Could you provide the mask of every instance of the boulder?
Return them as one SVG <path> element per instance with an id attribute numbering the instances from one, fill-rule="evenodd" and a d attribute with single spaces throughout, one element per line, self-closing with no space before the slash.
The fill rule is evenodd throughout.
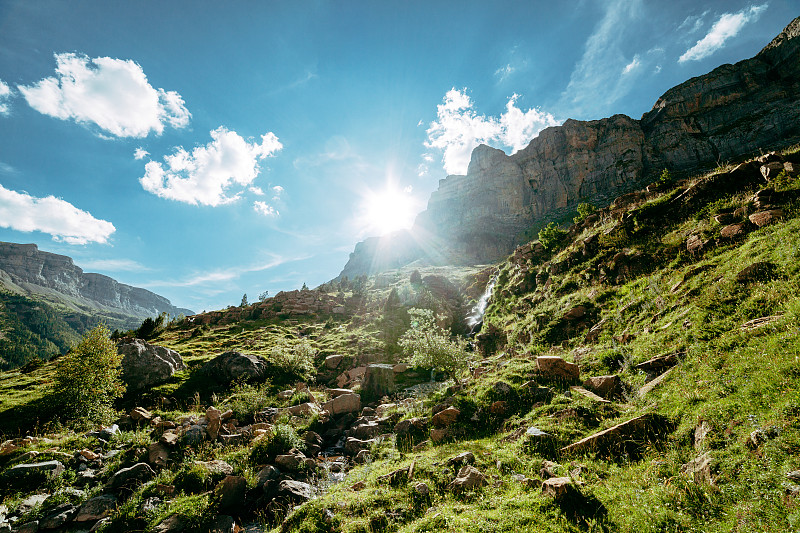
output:
<path id="1" fill-rule="evenodd" d="M 165 382 L 176 372 L 186 370 L 186 366 L 180 354 L 173 350 L 151 344 L 141 339 L 120 343 L 117 347 L 118 354 L 123 356 L 121 364 L 122 372 L 122 380 L 126 383 L 128 391 L 135 391 L 148 388 Z"/>
<path id="2" fill-rule="evenodd" d="M 754 213 L 748 216 L 749 221 L 760 228 L 771 224 L 781 219 L 783 219 L 785 214 L 783 209 L 772 209 Z"/>
<path id="3" fill-rule="evenodd" d="M 124 488 L 131 489 L 155 477 L 155 473 L 151 467 L 145 463 L 138 463 L 130 467 L 121 469 L 112 475 L 107 484 L 107 486 L 110 490 L 115 491 Z"/>
<path id="4" fill-rule="evenodd" d="M 712 458 L 710 452 L 705 452 L 686 464 L 682 465 L 681 470 L 682 473 L 687 473 L 692 475 L 695 483 L 700 484 L 713 484 L 714 482 L 712 471 Z"/>
<path id="5" fill-rule="evenodd" d="M 622 383 L 620 378 L 617 374 L 613 375 L 594 376 L 586 379 L 583 384 L 585 388 L 593 392 L 606 399 L 616 396 L 622 392 Z"/>
<path id="6" fill-rule="evenodd" d="M 668 369 L 676 365 L 680 362 L 680 357 L 686 354 L 682 352 L 675 352 L 656 356 L 634 366 L 635 369 L 646 373 L 648 382 L 664 372 Z"/>
<path id="7" fill-rule="evenodd" d="M 211 533 L 235 533 L 241 530 L 237 525 L 233 517 L 228 515 L 218 515 L 210 526 L 208 532 Z"/>
<path id="8" fill-rule="evenodd" d="M 159 442 L 149 444 L 148 449 L 148 463 L 158 467 L 166 467 L 169 456 L 169 450 L 166 445 L 162 444 Z"/>
<path id="9" fill-rule="evenodd" d="M 577 453 L 594 452 L 601 456 L 608 456 L 620 453 L 637 453 L 641 444 L 652 441 L 661 440 L 667 435 L 665 430 L 672 425 L 667 418 L 661 415 L 653 413 L 639 416 L 596 433 L 562 448 L 561 453 Z"/>
<path id="10" fill-rule="evenodd" d="M 580 373 L 578 365 L 564 360 L 558 356 L 541 356 L 536 358 L 537 369 L 540 375 L 546 379 L 558 380 L 575 381 L 579 379 Z"/>
<path id="11" fill-rule="evenodd" d="M 73 519 L 78 509 L 75 505 L 69 503 L 65 503 L 48 512 L 39 522 L 39 530 L 50 529 L 57 529 Z"/>
<path id="12" fill-rule="evenodd" d="M 463 465 L 459 471 L 456 478 L 448 485 L 448 489 L 452 491 L 458 491 L 475 489 L 486 484 L 486 476 L 473 466 L 469 465 Z"/>
<path id="13" fill-rule="evenodd" d="M 367 366 L 361 390 L 362 394 L 369 398 L 379 398 L 396 392 L 394 366 L 389 364 L 371 364 Z"/>
<path id="14" fill-rule="evenodd" d="M 130 418 L 135 422 L 149 422 L 153 417 L 152 413 L 151 413 L 142 407 L 135 407 L 129 414 Z"/>
<path id="15" fill-rule="evenodd" d="M 359 395 L 354 393 L 347 394 L 342 394 L 323 404 L 322 408 L 332 415 L 337 415 L 347 413 L 358 413 L 361 409 L 361 399 Z"/>
<path id="16" fill-rule="evenodd" d="M 434 427 L 441 428 L 448 427 L 454 423 L 460 414 L 460 411 L 456 408 L 451 406 L 437 413 L 431 419 L 431 423 Z"/>
<path id="17" fill-rule="evenodd" d="M 311 485 L 299 481 L 289 480 L 282 480 L 278 487 L 278 496 L 289 500 L 294 503 L 302 503 L 311 499 L 314 497 L 314 490 Z"/>
<path id="18" fill-rule="evenodd" d="M 737 274 L 736 279 L 738 283 L 743 285 L 752 283 L 769 281 L 778 277 L 778 269 L 776 265 L 770 262 L 756 262 L 743 269 Z"/>
<path id="19" fill-rule="evenodd" d="M 372 445 L 376 442 L 374 439 L 361 440 L 353 437 L 348 437 L 346 441 L 344 446 L 345 450 L 349 455 L 353 456 L 357 455 L 360 451 L 369 450 Z"/>
<path id="20" fill-rule="evenodd" d="M 326 357 L 324 364 L 325 368 L 330 370 L 334 370 L 338 368 L 344 358 L 344 355 L 331 355 Z"/>
<path id="21" fill-rule="evenodd" d="M 222 460 L 211 460 L 209 461 L 194 461 L 194 463 L 208 471 L 211 475 L 222 476 L 229 476 L 233 473 L 234 469 L 230 464 Z"/>
<path id="22" fill-rule="evenodd" d="M 116 507 L 118 502 L 117 498 L 111 494 L 102 494 L 102 495 L 92 498 L 82 504 L 74 520 L 78 522 L 96 521 L 110 515 Z"/>
<path id="23" fill-rule="evenodd" d="M 747 226 L 743 223 L 735 223 L 724 226 L 720 232 L 721 238 L 725 239 L 734 240 L 742 238 L 746 234 Z"/>
<path id="24" fill-rule="evenodd" d="M 575 489 L 572 479 L 569 477 L 554 477 L 546 480 L 542 483 L 542 493 L 547 496 L 552 498 L 557 501 L 566 497 L 571 490 Z"/>
<path id="25" fill-rule="evenodd" d="M 64 472 L 65 468 L 63 464 L 60 461 L 53 460 L 36 463 L 20 464 L 13 466 L 6 471 L 6 476 L 12 478 L 30 475 L 40 475 L 48 477 L 55 477 Z"/>
<path id="26" fill-rule="evenodd" d="M 265 375 L 268 365 L 266 360 L 257 356 L 234 351 L 228 351 L 217 356 L 202 367 L 201 371 L 205 374 L 212 377 L 220 382 L 229 383 L 235 380 L 250 380 L 259 378 Z"/>
<path id="27" fill-rule="evenodd" d="M 247 488 L 247 483 L 245 478 L 241 476 L 237 476 L 227 475 L 215 488 L 215 495 L 218 505 L 219 510 L 224 513 L 241 514 Z"/>

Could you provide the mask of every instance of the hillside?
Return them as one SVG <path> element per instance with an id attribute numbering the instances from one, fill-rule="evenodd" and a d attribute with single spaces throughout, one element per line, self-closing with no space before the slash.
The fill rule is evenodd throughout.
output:
<path id="1" fill-rule="evenodd" d="M 126 285 L 104 275 L 85 272 L 74 264 L 71 258 L 38 250 L 35 245 L 0 242 L 0 326 L 3 336 L 0 340 L 0 368 L 18 367 L 34 359 L 46 360 L 57 354 L 63 353 L 89 329 L 101 321 L 113 329 L 128 330 L 136 327 L 146 318 L 166 313 L 174 317 L 193 314 L 192 310 L 175 307 L 165 298 L 144 289 Z"/>

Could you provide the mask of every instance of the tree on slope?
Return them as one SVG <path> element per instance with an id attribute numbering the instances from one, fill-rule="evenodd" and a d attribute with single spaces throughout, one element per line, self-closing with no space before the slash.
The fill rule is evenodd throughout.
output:
<path id="1" fill-rule="evenodd" d="M 411 327 L 400 337 L 399 344 L 413 366 L 434 368 L 444 372 L 457 383 L 459 374 L 467 366 L 467 362 L 464 341 L 452 340 L 446 330 L 437 324 L 433 311 L 426 309 L 411 308 L 408 312 L 411 317 Z"/>
<path id="2" fill-rule="evenodd" d="M 115 344 L 110 338 L 110 331 L 104 324 L 100 324 L 86 333 L 81 342 L 57 362 L 52 390 L 53 399 L 68 418 L 86 419 L 93 422 L 103 421 L 113 414 L 112 406 L 115 399 L 121 396 L 125 388 L 120 378 L 122 356 L 118 354 Z"/>

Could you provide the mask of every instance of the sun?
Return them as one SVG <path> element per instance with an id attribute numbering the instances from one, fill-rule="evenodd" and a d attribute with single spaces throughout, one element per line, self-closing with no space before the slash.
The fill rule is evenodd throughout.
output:
<path id="1" fill-rule="evenodd" d="M 420 208 L 420 203 L 411 193 L 410 187 L 402 190 L 393 185 L 389 184 L 383 190 L 377 191 L 368 190 L 363 196 L 361 207 L 362 226 L 367 234 L 378 236 L 404 229 L 410 229 Z"/>

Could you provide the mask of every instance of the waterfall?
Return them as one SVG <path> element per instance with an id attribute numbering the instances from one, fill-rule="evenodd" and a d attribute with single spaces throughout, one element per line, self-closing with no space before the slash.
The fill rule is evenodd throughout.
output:
<path id="1" fill-rule="evenodd" d="M 495 285 L 497 281 L 497 274 L 490 279 L 484 292 L 480 298 L 475 304 L 467 318 L 467 325 L 470 329 L 470 333 L 474 333 L 476 329 L 483 321 L 483 317 L 487 308 Z"/>

